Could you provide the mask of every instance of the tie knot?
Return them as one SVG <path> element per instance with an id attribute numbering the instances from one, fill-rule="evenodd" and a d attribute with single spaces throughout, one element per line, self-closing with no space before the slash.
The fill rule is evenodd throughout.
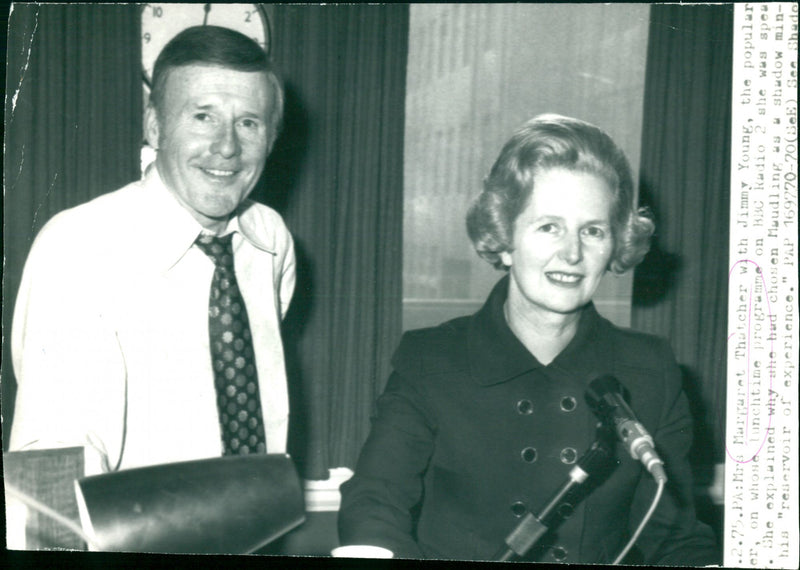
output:
<path id="1" fill-rule="evenodd" d="M 216 266 L 229 267 L 233 267 L 232 232 L 224 236 L 220 236 L 201 234 L 194 243 L 208 256 L 213 260 Z"/>

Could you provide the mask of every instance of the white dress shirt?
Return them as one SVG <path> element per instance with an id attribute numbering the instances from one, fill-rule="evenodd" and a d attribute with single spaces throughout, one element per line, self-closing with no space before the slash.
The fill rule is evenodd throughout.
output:
<path id="1" fill-rule="evenodd" d="M 208 337 L 208 302 L 214 262 L 192 243 L 203 229 L 169 192 L 154 167 L 139 181 L 59 214 L 47 223 L 35 240 L 25 266 L 12 327 L 13 361 L 18 387 L 10 444 L 12 450 L 87 445 L 87 474 L 105 470 L 221 456 L 221 439 Z M 285 453 L 288 422 L 288 399 L 280 323 L 287 310 L 295 283 L 295 260 L 292 239 L 281 217 L 272 208 L 247 200 L 231 220 L 236 276 L 247 306 L 255 353 L 268 453 Z"/>

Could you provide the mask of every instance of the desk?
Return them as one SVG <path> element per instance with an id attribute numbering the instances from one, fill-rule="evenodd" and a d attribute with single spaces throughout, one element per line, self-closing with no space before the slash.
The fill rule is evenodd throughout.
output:
<path id="1" fill-rule="evenodd" d="M 80 526 L 77 503 L 75 498 L 73 482 L 84 475 L 83 448 L 66 448 L 62 449 L 36 450 L 4 454 L 5 476 L 8 483 L 65 516 Z M 306 522 L 253 554 L 291 556 L 327 556 L 338 544 L 336 525 L 339 503 L 339 485 L 352 474 L 349 470 L 339 469 L 332 472 L 329 481 L 305 481 Z M 7 495 L 6 502 L 12 508 L 8 512 L 9 546 L 13 549 L 38 550 L 86 550 L 86 544 L 71 531 L 46 516 L 24 506 L 20 516 L 14 516 L 14 498 Z M 23 538 L 11 540 L 14 536 Z"/>

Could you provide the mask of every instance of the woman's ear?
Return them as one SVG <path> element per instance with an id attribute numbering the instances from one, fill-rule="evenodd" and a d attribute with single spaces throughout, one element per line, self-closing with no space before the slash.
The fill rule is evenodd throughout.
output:
<path id="1" fill-rule="evenodd" d="M 152 105 L 148 105 L 145 112 L 144 129 L 144 136 L 150 146 L 151 147 L 156 150 L 159 148 L 159 143 L 160 127 L 158 117 L 158 113 Z"/>
<path id="2" fill-rule="evenodd" d="M 504 251 L 499 254 L 502 262 L 506 267 L 511 267 L 512 263 L 512 258 L 511 253 L 507 251 Z"/>

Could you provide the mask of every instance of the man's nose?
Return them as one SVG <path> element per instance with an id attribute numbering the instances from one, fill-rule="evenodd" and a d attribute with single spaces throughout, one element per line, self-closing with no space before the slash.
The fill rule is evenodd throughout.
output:
<path id="1" fill-rule="evenodd" d="M 560 253 L 560 257 L 569 264 L 576 264 L 582 260 L 582 243 L 579 235 L 570 233 L 567 233 L 564 237 Z"/>
<path id="2" fill-rule="evenodd" d="M 215 153 L 225 158 L 229 158 L 238 154 L 241 148 L 236 131 L 235 125 L 231 123 L 222 127 L 216 139 L 213 143 L 211 149 Z"/>

